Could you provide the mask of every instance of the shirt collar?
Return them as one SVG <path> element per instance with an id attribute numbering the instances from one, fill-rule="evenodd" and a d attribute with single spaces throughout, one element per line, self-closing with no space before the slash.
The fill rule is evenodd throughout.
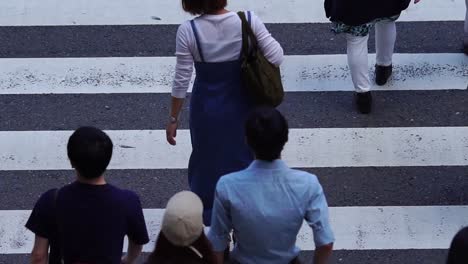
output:
<path id="1" fill-rule="evenodd" d="M 259 160 L 255 160 L 252 162 L 248 168 L 249 169 L 284 169 L 288 168 L 288 167 L 284 161 L 280 159 L 277 159 L 271 162 L 269 161 Z"/>

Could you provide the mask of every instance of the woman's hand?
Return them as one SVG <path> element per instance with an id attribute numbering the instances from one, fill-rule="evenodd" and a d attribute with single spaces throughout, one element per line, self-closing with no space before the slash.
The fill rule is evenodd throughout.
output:
<path id="1" fill-rule="evenodd" d="M 179 122 L 179 116 L 184 100 L 185 99 L 181 98 L 172 97 L 171 102 L 169 121 L 166 128 L 166 134 L 167 142 L 171 145 L 176 145 L 176 140 L 177 130 Z"/>
<path id="2" fill-rule="evenodd" d="M 166 134 L 167 142 L 171 145 L 175 146 L 176 144 L 176 139 L 178 124 L 178 122 L 168 122 L 166 129 Z"/>

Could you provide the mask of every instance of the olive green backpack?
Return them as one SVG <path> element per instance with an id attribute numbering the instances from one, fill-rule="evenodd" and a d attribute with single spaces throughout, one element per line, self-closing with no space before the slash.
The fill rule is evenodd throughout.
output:
<path id="1" fill-rule="evenodd" d="M 241 70 L 243 83 L 257 105 L 266 105 L 276 107 L 282 103 L 284 96 L 284 91 L 281 78 L 280 68 L 267 60 L 258 45 L 257 39 L 248 21 L 244 12 L 237 12 L 242 22 L 242 56 L 241 54 L 242 63 Z M 250 12 L 248 12 L 249 17 L 250 19 Z"/>

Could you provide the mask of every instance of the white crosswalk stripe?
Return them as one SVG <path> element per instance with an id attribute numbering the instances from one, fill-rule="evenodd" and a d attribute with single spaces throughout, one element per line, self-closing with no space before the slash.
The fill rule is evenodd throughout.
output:
<path id="1" fill-rule="evenodd" d="M 170 93 L 174 73 L 175 57 L 152 57 L 118 58 L 70 58 L 0 59 L 0 94 L 54 94 L 95 93 Z M 386 86 L 376 89 L 385 90 L 445 90 L 458 89 L 463 90 L 467 88 L 466 77 L 468 73 L 468 58 L 462 54 L 394 54 L 394 75 L 391 81 Z M 346 55 L 319 55 L 297 56 L 287 56 L 282 66 L 284 87 L 287 92 L 332 91 L 352 91 L 351 79 L 347 65 Z M 370 65 L 375 65 L 375 59 L 373 55 Z"/>
<path id="2" fill-rule="evenodd" d="M 468 214 L 468 206 L 428 206 L 424 207 L 330 207 L 330 218 L 333 229 L 337 236 L 343 238 L 336 241 L 335 250 L 374 250 L 397 249 L 443 249 L 448 247 L 454 233 L 467 223 L 462 216 Z M 3 235 L 0 239 L 0 254 L 25 254 L 31 251 L 34 240 L 33 234 L 23 228 L 30 214 L 30 210 L 17 210 L 15 211 L 0 211 L 0 227 Z M 144 209 L 146 222 L 151 234 L 152 241 L 143 247 L 145 252 L 151 252 L 154 248 L 155 239 L 161 226 L 164 209 Z M 298 245 L 304 250 L 314 250 L 312 232 L 305 222 L 298 236 Z M 439 232 L 427 233 L 427 230 L 439 230 Z"/>
<path id="3" fill-rule="evenodd" d="M 283 158 L 291 167 L 306 168 L 374 168 L 427 167 L 442 170 L 446 167 L 468 167 L 468 126 L 450 126 L 451 116 L 446 116 L 447 124 L 416 126 L 409 122 L 388 127 L 367 127 L 365 122 L 360 123 L 361 127 L 328 127 L 292 128 Z M 0 58 L 0 98 L 10 96 L 62 96 L 88 94 L 167 94 L 168 99 L 171 89 L 175 60 L 172 53 L 155 57 L 69 57 L 47 58 L 31 56 L 24 58 Z M 352 251 L 375 250 L 424 250 L 447 249 L 451 239 L 458 229 L 468 224 L 468 203 L 464 200 L 447 205 L 424 204 L 420 206 L 393 204 L 381 206 L 330 207 L 331 221 L 336 237 L 335 249 Z M 85 26 L 152 25 L 156 27 L 176 25 L 191 17 L 181 10 L 179 0 L 111 0 L 45 0 L 41 1 L 23 0 L 2 0 L 0 4 L 0 26 L 28 27 L 35 26 Z M 180 129 L 176 148 L 166 144 L 165 130 L 132 128 L 130 124 L 125 130 L 106 130 L 114 141 L 114 155 L 109 169 L 118 170 L 183 170 L 187 168 L 191 148 L 189 130 Z M 417 93 L 423 91 L 466 91 L 468 87 L 468 57 L 460 53 L 396 53 L 394 59 L 394 75 L 387 86 L 374 88 L 381 91 Z M 62 130 L 45 130 L 41 128 L 24 131 L 18 131 L 7 126 L 0 127 L 0 172 L 71 170 L 66 154 L 66 143 L 75 126 Z M 353 92 L 345 54 L 288 55 L 282 68 L 284 86 L 287 93 Z M 319 26 L 329 21 L 325 18 L 322 0 L 276 1 L 272 0 L 230 1 L 231 10 L 254 10 L 264 22 L 274 24 L 315 23 L 311 27 Z M 33 204 L 27 208 L 0 210 L 0 264 L 3 255 L 28 254 L 32 248 L 33 236 L 24 226 Z M 462 21 L 465 16 L 465 0 L 428 0 L 419 5 L 413 5 L 403 13 L 400 20 L 410 23 L 424 21 Z M 154 242 L 164 212 L 164 208 L 145 208 L 145 214 L 152 241 L 143 250 L 149 253 L 154 247 Z M 304 225 L 298 236 L 297 244 L 305 251 L 314 250 L 313 238 L 310 228 Z M 374 65 L 376 56 L 372 55 L 369 65 Z M 454 181 L 453 175 L 446 175 L 447 181 Z M 466 115 L 468 112 L 458 112 L 453 115 Z M 8 181 L 0 176 L 0 184 Z M 56 186 L 46 186 L 45 191 Z"/>
<path id="4" fill-rule="evenodd" d="M 17 0 L 3 0 L 0 4 L 0 25 L 11 26 L 63 25 L 118 25 L 157 24 L 178 24 L 191 17 L 182 11 L 180 1 L 168 0 L 137 0 L 130 3 L 125 0 L 116 0 L 111 2 L 104 0 L 82 0 L 78 1 L 68 0 L 44 0 L 40 2 L 29 0 L 22 1 L 21 5 Z M 267 23 L 327 23 L 322 0 L 299 0 L 291 1 L 257 0 L 255 1 L 230 1 L 228 8 L 235 10 L 251 10 L 255 12 Z M 464 0 L 427 0 L 426 6 L 411 6 L 409 10 L 405 11 L 402 16 L 402 21 L 459 21 L 464 19 Z"/>
<path id="5" fill-rule="evenodd" d="M 304 168 L 319 167 L 369 167 L 373 166 L 382 167 L 407 166 L 468 166 L 468 127 L 437 127 L 429 128 L 413 127 L 401 128 L 330 128 L 308 129 L 291 129 L 288 143 L 283 153 L 285 160 L 290 166 Z M 165 130 L 133 130 L 131 131 L 108 131 L 116 147 L 109 169 L 175 169 L 187 167 L 191 148 L 189 130 L 178 130 L 178 144 L 175 148 L 165 143 L 166 139 Z M 13 131 L 11 132 L 0 132 L 0 148 L 9 154 L 1 157 L 2 166 L 1 170 L 58 170 L 71 169 L 66 156 L 66 146 L 68 138 L 72 131 Z"/>

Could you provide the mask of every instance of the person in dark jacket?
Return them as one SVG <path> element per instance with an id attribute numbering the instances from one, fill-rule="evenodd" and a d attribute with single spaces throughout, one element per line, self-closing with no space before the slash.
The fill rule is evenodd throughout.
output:
<path id="1" fill-rule="evenodd" d="M 468 263 L 468 227 L 465 227 L 457 233 L 452 242 L 449 251 L 447 260 L 447 264 L 464 264 Z"/>
<path id="2" fill-rule="evenodd" d="M 392 73 L 392 59 L 396 37 L 396 26 L 395 22 L 399 17 L 401 12 L 407 8 L 412 0 L 325 0 L 325 9 L 327 17 L 333 22 L 332 31 L 338 34 L 345 33 L 347 40 L 347 48 L 348 62 L 356 92 L 356 102 L 358 110 L 363 114 L 367 114 L 371 112 L 372 98 L 370 91 L 371 87 L 368 70 L 368 47 L 367 47 L 370 29 L 375 25 L 376 37 L 376 50 L 377 52 L 375 70 L 376 80 L 377 85 L 385 85 Z M 413 0 L 417 3 L 421 0 Z"/>
<path id="3" fill-rule="evenodd" d="M 216 264 L 215 256 L 210 242 L 204 233 L 203 216 L 203 205 L 201 199 L 195 194 L 188 191 L 183 191 L 173 196 L 168 202 L 161 226 L 161 231 L 158 237 L 154 251 L 150 255 L 146 264 Z"/>

